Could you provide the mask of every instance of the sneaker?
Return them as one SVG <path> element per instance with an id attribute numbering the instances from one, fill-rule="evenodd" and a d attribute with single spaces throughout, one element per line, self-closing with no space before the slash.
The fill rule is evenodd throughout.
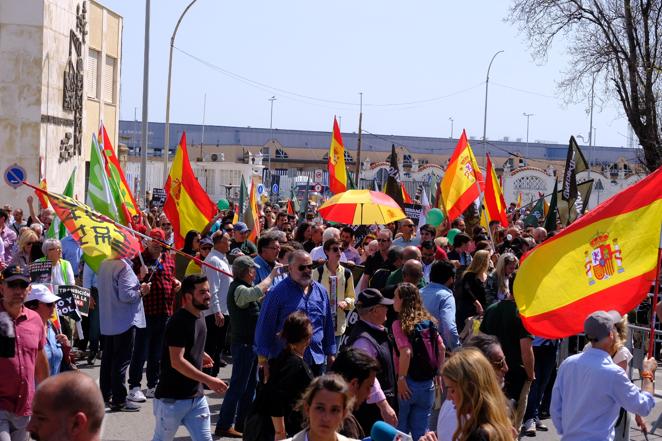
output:
<path id="1" fill-rule="evenodd" d="M 127 400 L 124 404 L 120 405 L 112 405 L 110 409 L 114 412 L 135 412 L 139 411 L 141 407 L 133 402 Z"/>
<path id="2" fill-rule="evenodd" d="M 225 430 L 219 429 L 218 426 L 215 430 L 214 434 L 217 436 L 224 438 L 242 438 L 243 434 L 240 432 L 231 427 L 229 429 Z"/>
<path id="3" fill-rule="evenodd" d="M 522 428 L 522 435 L 524 436 L 531 437 L 535 437 L 536 435 L 536 427 L 535 420 L 533 419 L 528 419 L 524 424 Z"/>
<path id="4" fill-rule="evenodd" d="M 90 365 L 94 365 L 96 358 L 96 352 L 90 352 L 87 358 L 87 364 Z"/>
<path id="5" fill-rule="evenodd" d="M 539 420 L 536 420 L 536 428 L 538 431 L 542 431 L 545 432 L 549 430 L 549 428 L 543 423 Z"/>
<path id="6" fill-rule="evenodd" d="M 144 396 L 147 398 L 154 398 L 155 394 L 155 388 L 149 388 L 145 391 Z"/>
<path id="7" fill-rule="evenodd" d="M 133 402 L 145 402 L 146 398 L 142 391 L 141 391 L 140 387 L 135 387 L 130 390 L 130 391 L 127 397 L 127 400 L 129 400 Z"/>

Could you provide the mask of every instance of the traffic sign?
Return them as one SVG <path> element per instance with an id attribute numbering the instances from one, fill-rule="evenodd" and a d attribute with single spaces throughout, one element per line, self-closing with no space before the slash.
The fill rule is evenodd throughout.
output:
<path id="1" fill-rule="evenodd" d="M 314 182 L 321 183 L 323 179 L 323 170 L 319 169 L 315 169 L 314 172 Z"/>
<path id="2" fill-rule="evenodd" d="M 313 188 L 314 191 L 320 193 L 322 190 L 322 185 L 318 183 L 319 184 L 315 184 Z"/>
<path id="3" fill-rule="evenodd" d="M 262 195 L 264 192 L 264 185 L 262 184 L 258 184 L 257 187 L 257 193 L 258 195 Z"/>
<path id="4" fill-rule="evenodd" d="M 14 188 L 21 186 L 27 175 L 25 169 L 17 164 L 13 164 L 6 169 L 4 175 L 5 182 L 10 186 Z"/>
<path id="5" fill-rule="evenodd" d="M 277 194 L 279 193 L 279 187 L 277 183 L 274 183 L 272 187 L 272 194 L 276 195 Z"/>

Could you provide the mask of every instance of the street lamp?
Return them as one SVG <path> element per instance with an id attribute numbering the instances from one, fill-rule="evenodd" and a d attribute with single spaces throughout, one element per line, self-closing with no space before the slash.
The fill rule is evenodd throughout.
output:
<path id="1" fill-rule="evenodd" d="M 271 174 L 271 145 L 274 141 L 273 136 L 273 110 L 274 102 L 277 98 L 273 96 L 267 100 L 270 101 L 270 124 L 271 140 L 267 147 L 268 161 L 268 183 L 270 186 Z"/>
<path id="2" fill-rule="evenodd" d="M 525 116 L 527 120 L 526 133 L 526 154 L 527 160 L 529 157 L 529 127 L 530 117 L 535 115 L 534 114 L 525 112 L 524 111 L 523 116 Z"/>
<path id="3" fill-rule="evenodd" d="M 177 22 L 170 40 L 169 61 L 167 86 L 166 109 L 165 124 L 164 147 L 163 177 L 164 187 L 167 180 L 168 172 L 169 143 L 170 133 L 170 108 L 171 86 L 172 62 L 175 38 L 179 27 L 185 15 L 191 7 L 197 0 L 192 0 L 184 10 L 180 16 Z"/>
<path id="4" fill-rule="evenodd" d="M 485 102 L 484 109 L 484 118 L 483 137 L 484 157 L 486 158 L 487 151 L 486 142 L 486 135 L 487 117 L 488 97 L 489 75 L 491 68 L 493 62 L 497 55 L 504 52 L 502 49 L 493 55 L 489 64 L 486 76 Z"/>
<path id="5" fill-rule="evenodd" d="M 453 137 L 453 129 L 454 119 L 451 117 L 448 118 L 451 124 L 450 135 L 451 140 Z"/>

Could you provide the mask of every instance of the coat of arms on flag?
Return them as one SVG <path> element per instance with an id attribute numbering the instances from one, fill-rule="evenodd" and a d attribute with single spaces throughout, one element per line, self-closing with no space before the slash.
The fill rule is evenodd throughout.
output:
<path id="1" fill-rule="evenodd" d="M 609 279 L 615 272 L 620 273 L 626 271 L 623 266 L 621 249 L 616 238 L 612 239 L 611 244 L 609 241 L 609 233 L 598 233 L 589 243 L 590 248 L 585 253 L 585 266 L 586 274 L 589 280 L 589 285 L 594 285 L 597 281 Z"/>

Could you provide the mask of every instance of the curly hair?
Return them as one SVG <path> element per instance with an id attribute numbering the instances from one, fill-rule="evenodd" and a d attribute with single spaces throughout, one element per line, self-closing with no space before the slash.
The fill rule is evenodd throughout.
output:
<path id="1" fill-rule="evenodd" d="M 402 331 L 408 336 L 412 333 L 416 324 L 424 320 L 429 320 L 437 324 L 437 320 L 428 312 L 423 305 L 418 288 L 413 284 L 405 282 L 399 285 L 395 292 L 401 299 L 402 304 L 399 316 Z"/>

